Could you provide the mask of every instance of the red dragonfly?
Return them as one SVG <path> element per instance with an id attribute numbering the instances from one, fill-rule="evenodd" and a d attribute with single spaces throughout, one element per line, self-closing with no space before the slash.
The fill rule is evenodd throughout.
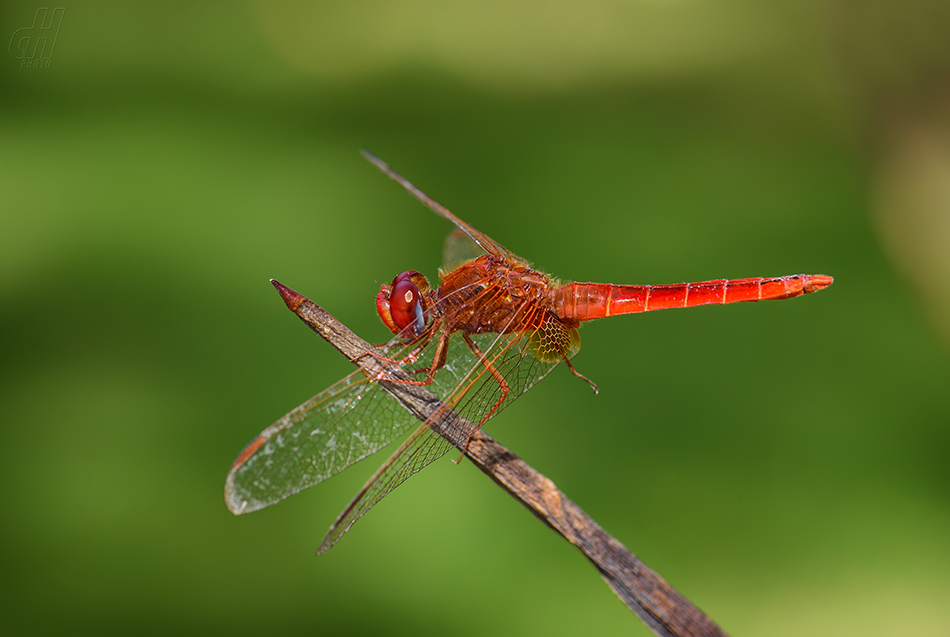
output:
<path id="1" fill-rule="evenodd" d="M 791 298 L 827 288 L 834 280 L 826 275 L 799 275 L 658 285 L 623 285 L 572 282 L 564 284 L 540 271 L 424 194 L 377 157 L 364 150 L 366 158 L 432 210 L 458 227 L 447 237 L 438 288 L 432 288 L 424 276 L 413 269 L 400 273 L 376 295 L 377 312 L 396 337 L 371 354 L 408 372 L 412 379 L 397 382 L 424 385 L 469 424 L 461 439 L 466 439 L 563 361 L 580 378 L 569 361 L 581 348 L 577 329 L 582 321 L 661 309 Z M 265 428 L 236 458 L 226 479 L 225 502 L 235 515 L 261 509 L 326 479 L 382 448 L 416 426 L 415 431 L 375 473 L 334 523 L 317 552 L 328 550 L 367 511 L 411 475 L 445 454 L 453 445 L 407 411 L 379 384 L 382 379 L 358 369 Z M 290 307 L 301 296 L 273 281 Z"/>

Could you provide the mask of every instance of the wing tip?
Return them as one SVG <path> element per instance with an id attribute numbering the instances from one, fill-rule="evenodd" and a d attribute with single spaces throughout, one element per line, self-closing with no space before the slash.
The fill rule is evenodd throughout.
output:
<path id="1" fill-rule="evenodd" d="M 347 525 L 340 530 L 340 523 L 346 519 L 352 510 L 357 498 L 340 516 L 329 529 L 326 535 L 323 539 L 315 554 L 318 556 L 324 553 L 334 546 L 342 537 L 346 533 L 347 533 L 356 521 L 362 514 L 356 516 L 355 518 L 348 520 Z"/>
<path id="2" fill-rule="evenodd" d="M 387 174 L 391 170 L 387 164 L 377 156 L 369 150 L 365 148 L 361 148 L 360 153 L 365 159 Z"/>
<path id="3" fill-rule="evenodd" d="M 235 472 L 233 468 L 226 478 L 224 493 L 224 501 L 227 508 L 233 515 L 241 515 L 249 511 L 248 508 L 249 504 L 248 500 L 235 494 L 234 483 L 234 476 Z"/>

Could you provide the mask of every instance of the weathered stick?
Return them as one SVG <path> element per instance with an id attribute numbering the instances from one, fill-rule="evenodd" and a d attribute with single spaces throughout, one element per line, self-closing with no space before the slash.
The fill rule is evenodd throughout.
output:
<path id="1" fill-rule="evenodd" d="M 559 490 L 554 483 L 483 432 L 478 431 L 472 438 L 465 454 L 476 466 L 535 515 L 582 552 L 594 565 L 608 584 L 628 607 L 657 635 L 664 637 L 707 636 L 725 636 L 724 631 L 602 528 Z M 386 377 L 400 379 L 401 369 L 388 367 L 376 357 L 367 354 L 373 347 L 312 301 L 277 282 L 272 280 L 288 307 L 312 329 L 351 361 L 373 376 L 385 371 Z M 441 427 L 445 410 L 438 398 L 422 386 L 380 381 L 381 385 L 417 418 L 430 426 L 460 449 L 465 445 L 457 434 L 459 419 L 453 415 L 451 428 Z"/>

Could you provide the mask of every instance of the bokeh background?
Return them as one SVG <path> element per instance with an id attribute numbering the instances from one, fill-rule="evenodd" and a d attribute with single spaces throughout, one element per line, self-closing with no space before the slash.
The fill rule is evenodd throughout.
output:
<path id="1" fill-rule="evenodd" d="M 950 13 L 943 0 L 874 1 L 621 0 L 452 3 L 360 0 L 346 3 L 68 3 L 48 66 L 25 67 L 13 35 L 32 24 L 38 5 L 8 1 L 1 6 L 0 119 L 0 616 L 4 634 L 260 633 L 463 635 L 648 634 L 584 559 L 469 465 L 442 460 L 395 491 L 326 556 L 312 555 L 330 523 L 387 453 L 263 512 L 234 518 L 221 500 L 230 461 L 264 426 L 349 371 L 349 364 L 289 313 L 267 280 L 273 276 L 317 301 L 371 342 L 389 337 L 373 310 L 378 286 L 407 268 L 435 275 L 447 226 L 365 162 L 356 151 L 364 145 L 468 221 L 557 277 L 579 280 L 655 283 L 810 272 L 836 276 L 830 290 L 793 301 L 663 312 L 590 323 L 575 365 L 601 385 L 599 397 L 561 368 L 490 424 L 487 430 L 553 480 L 607 529 L 735 635 L 948 634 L 950 625 Z"/>

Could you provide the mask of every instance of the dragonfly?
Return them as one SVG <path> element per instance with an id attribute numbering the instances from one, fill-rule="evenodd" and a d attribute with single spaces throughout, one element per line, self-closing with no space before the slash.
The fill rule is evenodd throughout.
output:
<path id="1" fill-rule="evenodd" d="M 822 290 L 834 282 L 831 276 L 802 274 L 768 278 L 726 279 L 664 285 L 626 285 L 557 281 L 452 213 L 366 150 L 362 155 L 431 210 L 456 226 L 446 239 L 438 287 L 433 287 L 419 271 L 406 270 L 381 287 L 375 301 L 378 315 L 395 336 L 367 353 L 401 374 L 373 373 L 358 369 L 280 418 L 252 440 L 234 460 L 225 482 L 225 504 L 235 515 L 259 510 L 323 481 L 412 432 L 378 469 L 332 525 L 316 553 L 327 551 L 366 513 L 397 486 L 462 442 L 463 453 L 475 432 L 562 363 L 597 392 L 597 386 L 574 369 L 571 360 L 580 348 L 579 325 L 590 320 L 662 309 L 786 299 Z M 442 401 L 442 410 L 421 423 L 385 387 L 394 383 L 423 386 Z M 454 417 L 458 429 L 454 441 L 435 430 L 434 418 Z M 291 310 L 301 295 L 274 281 Z"/>

